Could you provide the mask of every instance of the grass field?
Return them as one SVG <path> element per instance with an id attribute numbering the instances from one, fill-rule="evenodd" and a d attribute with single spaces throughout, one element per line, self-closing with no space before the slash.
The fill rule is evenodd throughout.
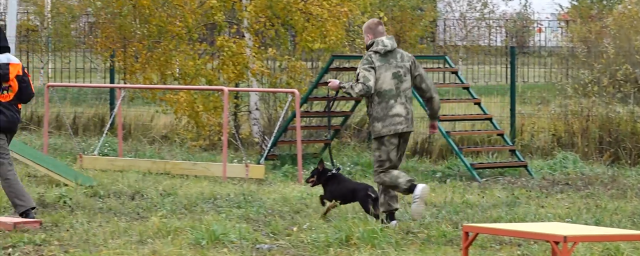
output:
<path id="1" fill-rule="evenodd" d="M 420 180 L 428 182 L 432 188 L 428 210 L 423 220 L 412 222 L 408 215 L 410 198 L 401 196 L 400 226 L 396 230 L 383 228 L 368 217 L 355 205 L 347 205 L 334 210 L 326 221 L 319 219 L 322 208 L 316 200 L 322 189 L 295 184 L 295 168 L 285 164 L 270 164 L 267 169 L 267 179 L 263 181 L 235 179 L 223 183 L 220 179 L 144 174 L 133 172 L 86 172 L 100 183 L 92 188 L 68 188 L 20 163 L 17 167 L 22 180 L 35 198 L 40 208 L 38 213 L 45 223 L 41 230 L 0 233 L 2 255 L 444 255 L 459 255 L 460 228 L 463 223 L 480 222 L 507 222 L 556 221 L 634 229 L 639 229 L 638 169 L 617 168 L 582 162 L 572 154 L 558 153 L 555 157 L 544 161 L 533 160 L 532 165 L 540 177 L 536 180 L 514 173 L 479 184 L 470 181 L 455 159 L 436 166 L 424 160 L 408 159 L 401 168 Z M 485 236 L 477 239 L 471 255 L 549 255 L 549 246 L 545 243 Z M 335 160 L 344 167 L 343 173 L 357 180 L 372 183 L 370 154 L 365 146 L 341 144 Z M 217 161 L 217 156 L 172 145 L 149 147 L 139 144 L 140 156 L 153 158 L 210 161 Z M 640 245 L 632 243 L 588 243 L 579 245 L 574 255 L 640 255 Z M 52 138 L 51 154 L 68 163 L 74 163 L 75 151 L 66 138 Z M 38 134 L 21 133 L 18 138 L 35 147 L 41 144 Z M 0 197 L 0 209 L 6 215 L 11 214 L 10 204 L 5 197 Z M 237 161 L 240 156 L 233 153 L 232 160 Z"/>

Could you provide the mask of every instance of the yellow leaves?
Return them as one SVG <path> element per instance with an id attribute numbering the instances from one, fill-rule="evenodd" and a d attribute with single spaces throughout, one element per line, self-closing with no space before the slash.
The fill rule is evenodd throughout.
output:
<path id="1" fill-rule="evenodd" d="M 626 98 L 630 93 L 638 90 L 638 77 L 635 68 L 640 60 L 640 36 L 640 28 L 636 23 L 640 18 L 640 11 L 636 8 L 626 8 L 630 6 L 637 7 L 637 2 L 633 0 L 626 0 L 615 6 L 588 5 L 582 4 L 571 6 L 568 14 L 573 19 L 566 28 L 568 33 L 567 44 L 577 49 L 569 55 L 572 66 L 581 72 L 573 77 L 567 86 L 575 88 L 572 92 L 580 97 L 584 97 L 606 103 L 617 103 Z"/>
<path id="2" fill-rule="evenodd" d="M 386 22 L 388 20 L 384 13 L 385 12 L 379 11 L 378 10 L 377 16 L 378 14 L 378 18 L 384 22 Z"/>
<path id="3" fill-rule="evenodd" d="M 163 1 L 141 0 L 86 0 L 85 3 L 93 9 L 96 22 L 94 23 L 95 37 L 91 43 L 97 53 L 102 53 L 105 60 L 115 48 L 118 72 L 126 77 L 126 83 L 151 84 L 162 84 L 247 86 L 249 71 L 257 79 L 262 87 L 297 88 L 304 91 L 314 75 L 307 65 L 309 56 L 323 58 L 332 53 L 362 52 L 363 47 L 361 26 L 369 17 L 380 17 L 389 26 L 390 32 L 403 42 L 401 46 L 407 50 L 417 49 L 418 41 L 430 27 L 424 25 L 435 18 L 435 8 L 427 7 L 434 12 L 417 10 L 424 7 L 423 1 L 411 0 L 400 2 L 363 0 L 353 1 L 333 0 L 311 1 L 289 0 L 250 0 L 245 10 L 242 1 L 167 0 Z M 172 93 L 145 93 L 145 97 L 159 100 L 165 103 L 183 120 L 189 120 L 185 131 L 192 137 L 198 137 L 199 132 L 208 136 L 219 129 L 221 110 L 221 100 L 210 93 L 194 92 L 176 92 Z M 249 50 L 255 63 L 250 66 L 245 32 L 242 26 L 246 17 L 249 26 L 247 31 L 253 40 L 253 46 Z M 235 104 L 246 106 L 246 97 L 240 97 Z M 412 27 L 406 24 L 421 24 Z"/>

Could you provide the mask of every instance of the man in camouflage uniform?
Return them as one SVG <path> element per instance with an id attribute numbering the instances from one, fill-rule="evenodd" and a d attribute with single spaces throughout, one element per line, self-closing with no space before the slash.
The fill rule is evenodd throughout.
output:
<path id="1" fill-rule="evenodd" d="M 374 179 L 378 186 L 380 197 L 380 209 L 386 215 L 383 221 L 393 226 L 398 225 L 394 214 L 399 209 L 397 192 L 407 195 L 412 194 L 413 198 L 411 209 L 411 214 L 414 219 L 420 218 L 425 210 L 425 200 L 429 193 L 429 187 L 425 184 L 416 184 L 414 179 L 398 169 L 402 162 L 413 127 L 413 101 L 412 88 L 415 89 L 426 105 L 429 113 L 430 123 L 430 133 L 436 132 L 440 106 L 436 88 L 433 83 L 426 75 L 422 67 L 412 55 L 398 48 L 393 36 L 387 36 L 383 23 L 377 19 L 371 19 L 362 27 L 367 51 L 360 63 L 357 70 L 355 82 L 343 83 L 334 79 L 329 80 L 329 87 L 334 90 L 341 90 L 355 97 L 364 97 L 366 101 L 371 133 L 373 139 Z"/>

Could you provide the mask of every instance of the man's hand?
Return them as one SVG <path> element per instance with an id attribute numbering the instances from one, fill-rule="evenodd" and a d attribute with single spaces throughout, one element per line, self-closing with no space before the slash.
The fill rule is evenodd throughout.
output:
<path id="1" fill-rule="evenodd" d="M 429 127 L 429 134 L 433 134 L 437 133 L 437 121 L 431 121 Z"/>
<path id="2" fill-rule="evenodd" d="M 340 85 L 339 87 L 340 81 L 335 79 L 330 79 L 329 78 L 328 83 L 329 81 L 328 86 L 331 90 L 336 91 L 340 90 Z"/>

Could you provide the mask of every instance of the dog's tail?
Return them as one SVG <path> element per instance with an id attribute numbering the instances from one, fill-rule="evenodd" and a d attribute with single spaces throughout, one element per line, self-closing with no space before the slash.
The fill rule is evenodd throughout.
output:
<path id="1" fill-rule="evenodd" d="M 375 216 L 378 216 L 378 218 L 380 214 L 379 203 L 379 197 L 377 192 L 372 186 L 367 193 L 369 197 L 369 201 L 371 202 L 370 206 L 371 205 L 375 214 Z"/>

